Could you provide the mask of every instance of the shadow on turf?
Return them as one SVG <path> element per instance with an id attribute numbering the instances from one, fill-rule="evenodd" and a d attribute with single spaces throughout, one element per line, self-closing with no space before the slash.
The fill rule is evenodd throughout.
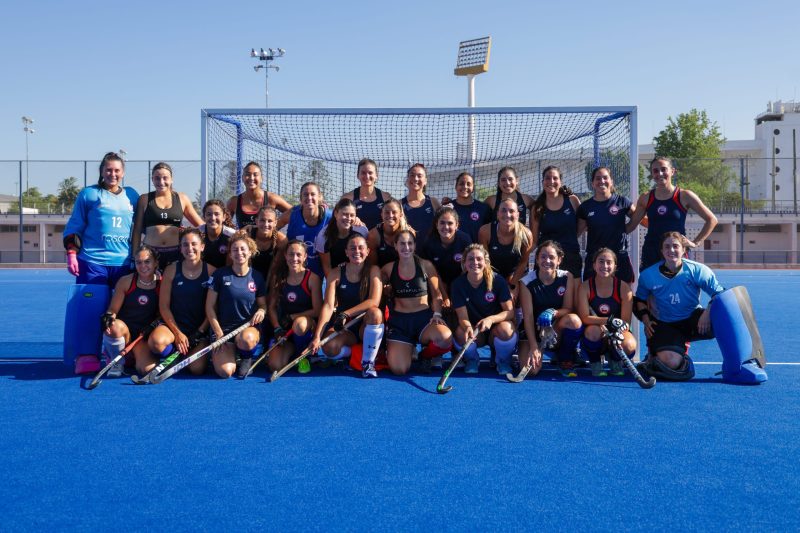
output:
<path id="1" fill-rule="evenodd" d="M 10 377 L 15 380 L 30 381 L 76 378 L 71 369 L 60 360 L 55 360 L 44 362 L 0 362 L 0 377 Z"/>

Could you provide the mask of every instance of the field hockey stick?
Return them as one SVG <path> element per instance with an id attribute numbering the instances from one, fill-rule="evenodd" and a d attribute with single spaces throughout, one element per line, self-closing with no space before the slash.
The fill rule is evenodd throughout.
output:
<path id="1" fill-rule="evenodd" d="M 646 382 L 622 348 L 620 343 L 612 341 L 611 345 L 623 362 L 626 367 L 635 379 L 641 388 L 650 389 L 656 385 L 656 378 L 652 376 Z"/>
<path id="2" fill-rule="evenodd" d="M 541 355 L 548 345 L 553 344 L 557 339 L 557 335 L 552 326 L 543 329 L 540 334 L 539 349 Z M 533 360 L 532 360 L 521 369 L 517 376 L 510 373 L 505 374 L 508 380 L 515 383 L 522 382 L 526 377 L 533 367 Z"/>
<path id="3" fill-rule="evenodd" d="M 478 333 L 473 330 L 473 335 L 468 338 L 465 343 L 451 362 L 443 375 L 437 384 L 436 391 L 439 394 L 445 394 L 452 390 L 452 386 L 445 387 L 445 383 L 464 355 L 467 349 L 473 344 L 477 337 Z"/>
<path id="4" fill-rule="evenodd" d="M 279 370 L 273 372 L 269 379 L 270 383 L 275 381 L 299 363 L 304 358 L 311 354 L 311 348 L 309 347 L 304 350 L 301 354 Z M 320 348 L 328 342 L 343 332 L 362 319 L 366 312 L 362 312 L 344 325 L 344 326 L 341 330 L 333 332 L 320 341 Z"/>
<path id="5" fill-rule="evenodd" d="M 174 361 L 182 355 L 179 351 L 175 351 L 168 356 L 141 379 L 138 375 L 132 375 L 131 379 L 134 384 L 141 385 L 150 383 L 151 379 L 162 372 Z"/>
<path id="6" fill-rule="evenodd" d="M 157 319 L 148 326 L 142 330 L 138 336 L 120 351 L 118 355 L 111 360 L 93 379 L 87 386 L 87 390 L 91 390 L 97 387 L 102 382 L 102 378 L 110 369 L 130 352 L 144 337 L 147 334 L 160 324 L 160 320 Z"/>
<path id="7" fill-rule="evenodd" d="M 257 359 L 253 363 L 250 368 L 242 379 L 245 379 L 252 374 L 255 369 L 264 359 L 268 357 L 273 350 L 284 344 L 293 333 L 293 329 L 289 329 L 289 331 L 278 339 L 276 341 L 268 350 Z"/>
<path id="8" fill-rule="evenodd" d="M 249 320 L 234 330 L 213 342 L 201 350 L 183 360 L 169 368 L 162 373 L 152 377 L 150 380 L 150 384 L 159 384 L 172 376 L 176 373 L 230 340 L 250 326 Z"/>

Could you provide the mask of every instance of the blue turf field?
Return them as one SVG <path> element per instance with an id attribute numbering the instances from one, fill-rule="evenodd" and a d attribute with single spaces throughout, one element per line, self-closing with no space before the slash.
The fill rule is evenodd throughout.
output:
<path id="1" fill-rule="evenodd" d="M 593 379 L 586 374 L 568 382 L 552 371 L 516 386 L 486 371 L 470 379 L 456 372 L 450 379 L 455 390 L 442 397 L 434 393 L 438 375 L 363 380 L 348 372 L 316 370 L 306 377 L 291 373 L 275 383 L 265 383 L 263 373 L 244 382 L 178 378 L 157 386 L 134 387 L 127 379 L 108 379 L 94 391 L 85 391 L 59 362 L 1 362 L 0 367 L 0 475 L 0 505 L 4 530 L 172 529 L 181 530 L 424 530 L 609 530 L 613 529 L 704 530 L 797 530 L 800 525 L 798 366 L 770 365 L 768 383 L 755 387 L 723 385 L 714 374 L 720 365 L 698 365 L 698 377 L 689 383 L 661 383 L 646 392 L 629 380 Z M 60 357 L 64 299 L 69 276 L 57 271 L 1 271 L 0 295 L 7 311 L 0 325 L 0 356 Z M 800 328 L 785 319 L 800 289 L 800 272 L 720 271 L 722 284 L 749 286 L 769 361 L 799 362 Z M 715 343 L 693 344 L 692 353 L 698 361 L 720 361 Z"/>

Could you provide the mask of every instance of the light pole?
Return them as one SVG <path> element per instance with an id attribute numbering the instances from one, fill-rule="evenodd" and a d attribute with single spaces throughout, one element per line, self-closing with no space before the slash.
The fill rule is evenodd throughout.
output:
<path id="1" fill-rule="evenodd" d="M 457 76 L 467 76 L 468 86 L 468 107 L 475 107 L 475 85 L 474 80 L 475 76 L 488 71 L 491 42 L 491 36 L 460 42 L 457 60 L 457 64 L 453 74 Z M 468 150 L 468 156 L 473 174 L 475 173 L 474 165 L 477 154 L 477 139 L 475 131 L 475 115 L 469 115 L 467 144 Z"/>
<path id="2" fill-rule="evenodd" d="M 23 131 L 25 132 L 26 150 L 26 178 L 25 187 L 26 193 L 29 189 L 29 136 L 35 133 L 35 130 L 31 126 L 34 121 L 31 117 L 23 116 L 21 120 L 23 124 Z"/>
<path id="3" fill-rule="evenodd" d="M 277 73 L 279 70 L 279 66 L 270 64 L 277 58 L 285 56 L 285 49 L 281 48 L 274 49 L 270 48 L 266 50 L 262 48 L 258 51 L 254 48 L 251 48 L 250 56 L 264 63 L 254 66 L 254 71 L 258 72 L 262 68 L 265 73 L 265 108 L 269 108 L 269 96 L 268 81 L 269 69 L 274 69 Z M 266 115 L 265 118 L 259 121 L 259 126 L 264 128 L 266 152 L 264 174 L 264 188 L 269 189 L 269 129 L 268 118 Z"/>

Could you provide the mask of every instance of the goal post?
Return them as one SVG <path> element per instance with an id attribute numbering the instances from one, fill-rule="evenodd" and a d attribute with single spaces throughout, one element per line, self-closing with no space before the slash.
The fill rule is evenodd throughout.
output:
<path id="1" fill-rule="evenodd" d="M 593 167 L 602 165 L 611 167 L 617 189 L 635 201 L 638 195 L 638 168 L 636 106 L 555 107 L 368 109 L 202 109 L 201 114 L 201 200 L 241 192 L 241 170 L 248 161 L 257 161 L 263 168 L 263 187 L 295 202 L 302 182 L 313 181 L 319 184 L 327 201 L 332 204 L 343 194 L 358 187 L 357 164 L 364 157 L 377 161 L 379 173 L 378 187 L 397 197 L 405 196 L 405 171 L 414 163 L 423 163 L 428 171 L 428 193 L 439 198 L 454 196 L 456 175 L 467 170 L 475 177 L 475 195 L 481 200 L 496 191 L 497 172 L 504 166 L 512 166 L 518 171 L 520 191 L 536 196 L 541 190 L 541 172 L 547 165 L 556 165 L 562 170 L 564 183 L 583 199 L 591 194 L 590 173 Z M 631 259 L 638 262 L 638 235 L 632 232 Z"/>

